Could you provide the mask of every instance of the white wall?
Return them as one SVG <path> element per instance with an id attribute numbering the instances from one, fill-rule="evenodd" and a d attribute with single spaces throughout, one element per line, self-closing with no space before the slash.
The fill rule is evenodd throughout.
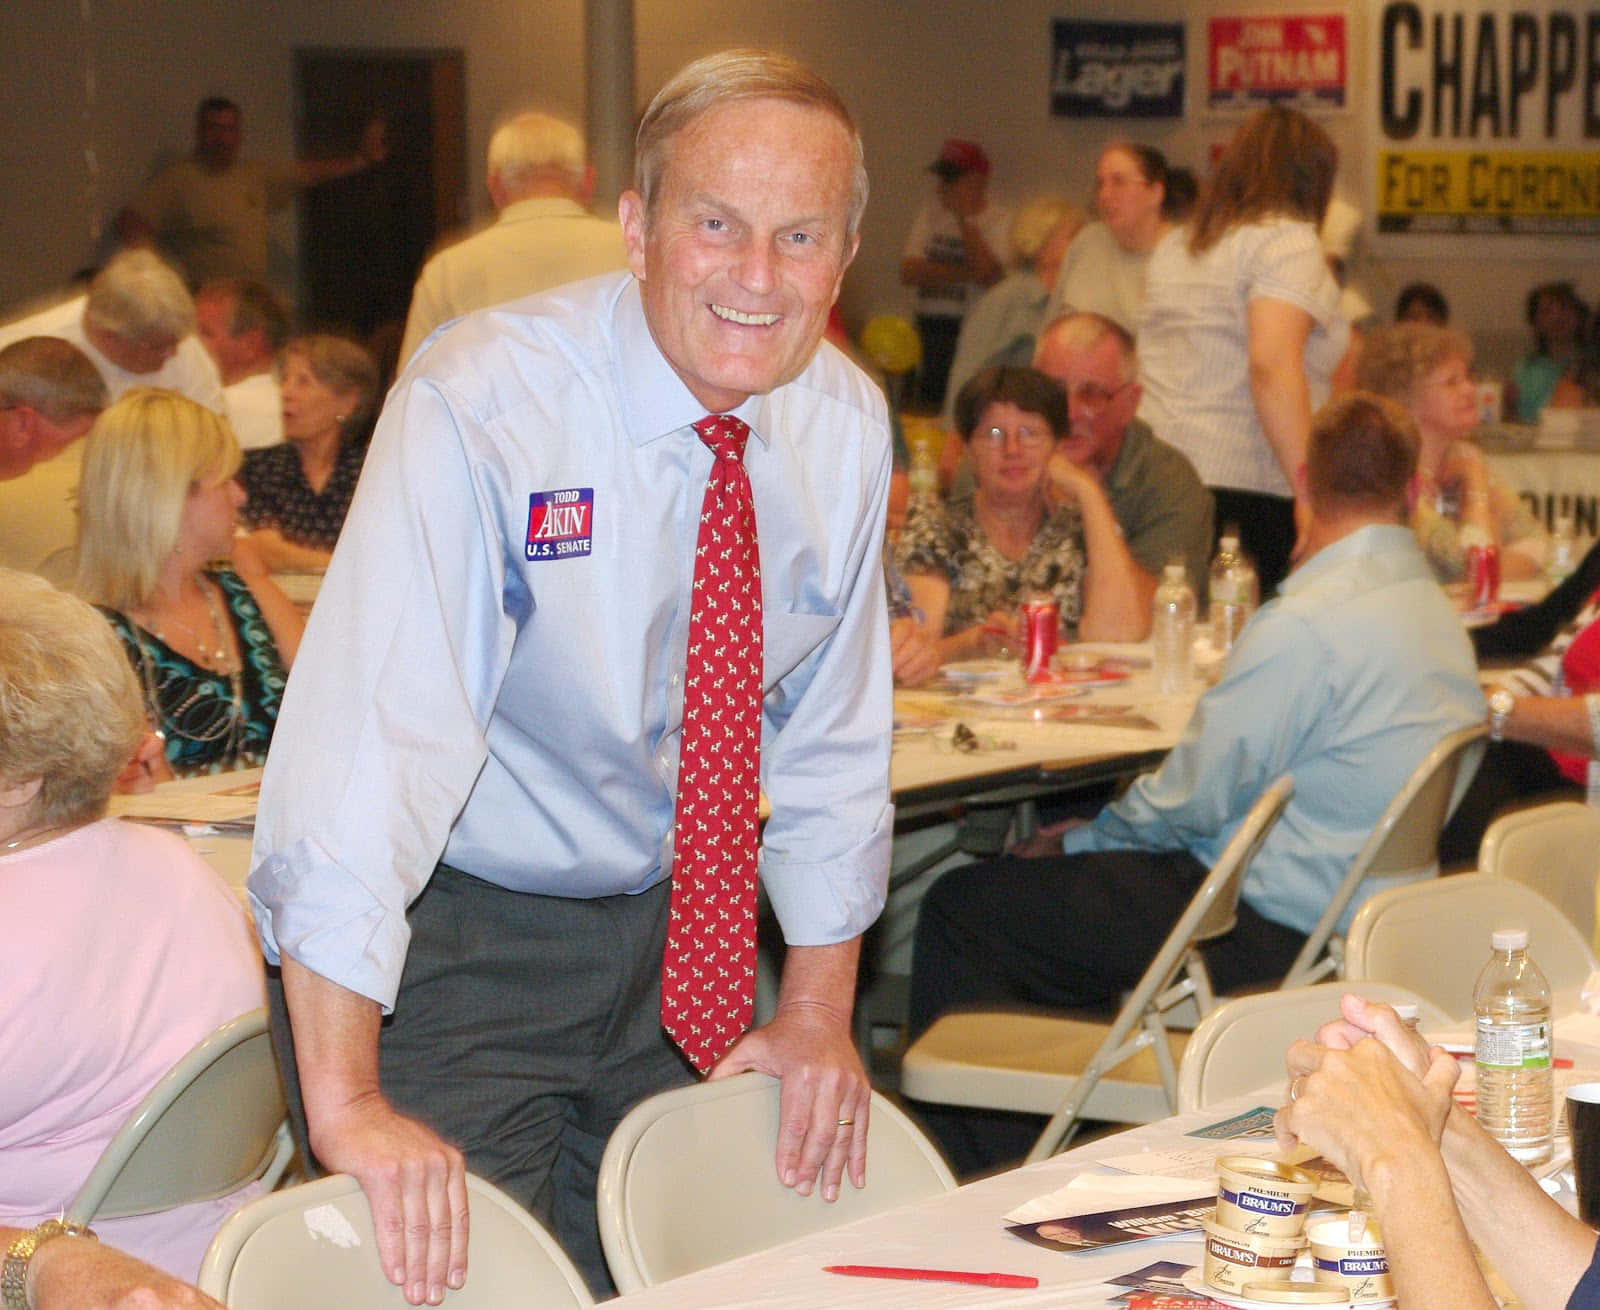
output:
<path id="1" fill-rule="evenodd" d="M 582 0 L 402 0 L 335 6 L 314 0 L 14 0 L 0 7 L 0 39 L 8 53 L 7 94 L 0 108 L 0 182 L 4 239 L 0 241 L 0 306 L 15 306 L 105 253 L 96 234 L 157 161 L 187 148 L 194 102 L 218 90 L 233 95 L 245 109 L 247 151 L 287 156 L 292 146 L 291 53 L 296 46 L 455 47 L 466 51 L 473 206 L 483 209 L 482 156 L 493 117 L 508 105 L 533 101 L 580 119 L 583 111 Z M 995 164 L 995 188 L 1010 200 L 1056 188 L 1085 200 L 1098 147 L 1111 136 L 1132 134 L 1203 170 L 1206 149 L 1227 133 L 1229 122 L 1195 115 L 1180 124 L 1051 119 L 1046 94 L 1050 19 L 1059 16 L 1188 19 L 1191 104 L 1197 101 L 1205 14 L 1223 6 L 1203 0 L 1124 0 L 1117 4 L 1000 0 L 636 0 L 639 93 L 644 96 L 686 58 L 732 43 L 771 45 L 805 58 L 837 84 L 860 117 L 874 189 L 858 261 L 846 284 L 845 311 L 853 319 L 910 305 L 896 278 L 901 241 L 928 183 L 924 167 L 947 135 L 982 139 Z M 1441 237 L 1406 242 L 1407 255 L 1363 270 L 1376 305 L 1387 311 L 1399 286 L 1417 276 L 1436 281 L 1451 299 L 1458 320 L 1497 355 L 1520 347 L 1522 294 L 1533 282 L 1571 276 L 1590 299 L 1600 296 L 1596 241 L 1568 239 L 1518 249 L 1495 237 Z M 1370 194 L 1367 28 L 1380 0 L 1351 0 L 1351 110 L 1325 120 L 1347 156 L 1343 188 L 1359 203 Z M 1305 12 L 1338 6 L 1291 0 L 1252 0 L 1249 9 Z M 280 268 L 292 257 L 292 221 L 278 223 Z"/>

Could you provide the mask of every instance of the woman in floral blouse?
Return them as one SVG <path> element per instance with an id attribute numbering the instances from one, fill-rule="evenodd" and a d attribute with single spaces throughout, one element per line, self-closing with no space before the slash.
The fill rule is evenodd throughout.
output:
<path id="1" fill-rule="evenodd" d="M 960 391 L 955 417 L 971 454 L 977 483 L 971 495 L 914 505 L 896 550 L 896 561 L 946 661 L 1018 650 L 1020 635 L 1018 605 L 1033 597 L 1049 597 L 1058 603 L 1062 636 L 1113 641 L 1143 639 L 1151 621 L 1133 582 L 1137 568 L 1122 539 L 1106 496 L 1094 476 L 1057 449 L 1071 425 L 1067 396 L 1058 383 L 1032 368 L 994 367 L 981 371 Z"/>

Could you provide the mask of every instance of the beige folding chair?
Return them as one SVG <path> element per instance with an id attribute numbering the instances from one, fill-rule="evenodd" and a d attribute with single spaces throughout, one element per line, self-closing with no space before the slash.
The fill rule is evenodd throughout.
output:
<path id="1" fill-rule="evenodd" d="M 1243 874 L 1293 793 L 1293 779 L 1285 775 L 1272 784 L 1253 805 L 1110 1025 L 1041 1013 L 959 1012 L 943 1015 L 905 1052 L 900 1089 L 908 1097 L 935 1103 L 1052 1115 L 1028 1157 L 1041 1160 L 1070 1140 L 1081 1117 L 1132 1123 L 1153 1121 L 1177 1110 L 1177 1060 L 1189 1035 L 1166 1028 L 1166 1013 L 1191 996 L 1203 1017 L 1216 1004 L 1200 948 L 1203 943 L 1232 931 Z"/>
<path id="2" fill-rule="evenodd" d="M 1501 816 L 1488 826 L 1479 850 L 1478 872 L 1501 875 L 1533 888 L 1559 907 L 1592 946 L 1596 938 L 1596 885 L 1600 875 L 1600 809 L 1576 801 L 1559 801 L 1523 809 Z"/>
<path id="3" fill-rule="evenodd" d="M 751 1073 L 665 1092 L 640 1103 L 619 1123 L 605 1147 L 598 1178 L 598 1211 L 603 1248 L 616 1286 L 624 1293 L 954 1187 L 953 1177 L 935 1148 L 901 1110 L 875 1092 L 871 1098 L 867 1186 L 859 1192 L 845 1178 L 835 1203 L 824 1202 L 818 1189 L 805 1198 L 778 1182 L 774 1161 L 778 1129 L 779 1082 L 764 1075 Z"/>
<path id="4" fill-rule="evenodd" d="M 1282 983 L 1283 988 L 1301 986 L 1329 976 L 1343 976 L 1343 945 L 1334 932 L 1362 883 L 1368 879 L 1404 878 L 1409 881 L 1438 875 L 1438 839 L 1443 826 L 1473 778 L 1484 752 L 1485 725 L 1475 724 L 1451 733 L 1429 751 L 1385 810 L 1368 839 L 1351 864 L 1342 883 L 1330 899 Z"/>
<path id="5" fill-rule="evenodd" d="M 65 1211 L 66 1221 L 85 1225 L 94 1219 L 144 1214 L 224 1196 L 259 1178 L 275 1186 L 292 1153 L 284 1099 L 268 1032 L 266 1009 L 255 1010 L 224 1024 L 200 1042 L 156 1084 L 122 1125 Z"/>
<path id="6" fill-rule="evenodd" d="M 1558 908 L 1527 886 L 1498 876 L 1465 873 L 1380 891 L 1358 910 L 1347 935 L 1347 977 L 1351 980 L 1377 979 L 1402 985 L 1431 1001 L 1455 1021 L 1473 1015 L 1473 986 L 1490 954 L 1490 935 L 1495 928 L 1526 928 L 1530 935 L 1529 951 L 1555 992 L 1576 993 L 1597 964 L 1588 944 Z"/>
<path id="7" fill-rule="evenodd" d="M 335 1175 L 263 1196 L 241 1208 L 216 1234 L 201 1266 L 199 1289 L 235 1310 L 396 1310 L 407 1305 L 401 1290 L 390 1283 L 379 1267 L 369 1206 L 354 1177 Z M 556 1310 L 594 1305 L 581 1276 L 547 1231 L 504 1192 L 471 1173 L 467 1177 L 471 1225 L 468 1274 L 464 1288 L 446 1293 L 444 1304 L 454 1310 L 507 1310 L 508 1306 Z"/>
<path id="8" fill-rule="evenodd" d="M 1350 992 L 1394 1006 L 1405 1002 L 1418 1006 L 1421 1031 L 1436 1031 L 1450 1026 L 1450 1017 L 1432 1003 L 1399 985 L 1367 980 L 1359 983 L 1331 982 L 1244 996 L 1222 1002 L 1192 1031 L 1179 1068 L 1179 1111 L 1202 1109 L 1229 1097 L 1284 1080 L 1285 1054 L 1290 1044 L 1301 1038 L 1311 1038 L 1322 1024 L 1339 1017 L 1340 998 Z"/>

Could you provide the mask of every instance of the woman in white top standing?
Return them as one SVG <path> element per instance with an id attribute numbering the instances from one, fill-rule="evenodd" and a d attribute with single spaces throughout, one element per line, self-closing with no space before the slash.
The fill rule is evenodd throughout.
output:
<path id="1" fill-rule="evenodd" d="M 1136 330 L 1147 264 L 1155 247 L 1175 223 L 1186 217 L 1193 199 L 1194 183 L 1187 170 L 1171 169 L 1159 149 L 1121 140 L 1106 146 L 1097 162 L 1095 177 L 1095 221 L 1079 231 L 1061 262 L 1043 322 L 1047 323 L 1070 312 L 1094 312 L 1113 320 L 1132 334 Z"/>
<path id="2" fill-rule="evenodd" d="M 1325 261 L 1316 233 L 1331 196 L 1337 165 L 1336 146 L 1321 128 L 1299 112 L 1274 106 L 1257 112 L 1241 126 L 1224 152 L 1189 224 L 1163 237 L 1150 261 L 1138 331 L 1142 417 L 1160 437 L 1186 454 L 1216 498 L 1216 524 L 1237 523 L 1246 549 L 1257 562 L 1264 597 L 1285 576 L 1295 538 L 1293 478 L 1303 461 L 1312 411 L 1326 399 L 1329 380 L 1346 349 L 1350 329 L 1338 311 L 1339 288 Z"/>

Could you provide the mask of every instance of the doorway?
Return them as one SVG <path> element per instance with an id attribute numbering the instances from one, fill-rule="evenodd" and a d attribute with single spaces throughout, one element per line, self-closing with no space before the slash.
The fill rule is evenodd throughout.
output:
<path id="1" fill-rule="evenodd" d="M 302 158 L 352 153 L 365 123 L 376 115 L 388 122 L 389 156 L 381 165 L 300 193 L 299 253 L 302 312 L 308 326 L 345 330 L 369 342 L 389 378 L 415 277 L 438 235 L 460 223 L 466 195 L 464 56 L 460 50 L 301 49 L 294 52 L 297 151 Z"/>

